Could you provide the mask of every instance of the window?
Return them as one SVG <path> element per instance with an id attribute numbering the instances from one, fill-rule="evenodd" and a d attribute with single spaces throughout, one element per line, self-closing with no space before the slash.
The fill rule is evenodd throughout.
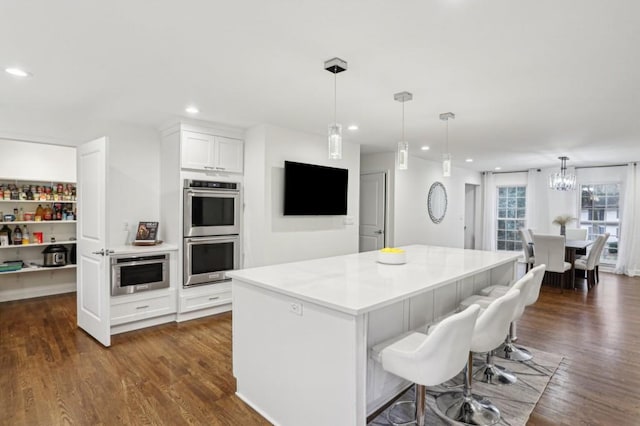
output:
<path id="1" fill-rule="evenodd" d="M 581 185 L 580 227 L 588 229 L 588 239 L 595 240 L 599 235 L 609 232 L 610 236 L 601 256 L 601 263 L 608 264 L 615 264 L 617 260 L 619 231 L 620 227 L 619 212 L 620 214 L 620 183 L 609 183 L 605 184 L 597 184 Z"/>
<path id="2" fill-rule="evenodd" d="M 498 193 L 497 198 L 497 249 L 501 250 L 518 251 L 522 250 L 522 242 L 518 230 L 525 227 L 526 197 L 526 186 L 506 186 L 497 188 Z"/>

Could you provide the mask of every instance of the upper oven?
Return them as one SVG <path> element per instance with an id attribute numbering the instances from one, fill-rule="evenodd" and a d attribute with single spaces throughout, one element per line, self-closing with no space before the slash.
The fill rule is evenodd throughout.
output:
<path id="1" fill-rule="evenodd" d="M 183 237 L 225 235 L 240 234 L 240 191 L 237 183 L 231 182 L 219 182 L 185 179 L 184 184 L 184 203 L 183 220 L 184 226 Z"/>

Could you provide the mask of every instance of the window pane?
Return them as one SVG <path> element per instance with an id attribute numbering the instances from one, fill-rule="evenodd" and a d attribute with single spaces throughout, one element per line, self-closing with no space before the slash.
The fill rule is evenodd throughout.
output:
<path id="1" fill-rule="evenodd" d="M 522 186 L 516 188 L 517 196 L 520 197 L 524 198 L 526 195 L 526 187 Z"/>

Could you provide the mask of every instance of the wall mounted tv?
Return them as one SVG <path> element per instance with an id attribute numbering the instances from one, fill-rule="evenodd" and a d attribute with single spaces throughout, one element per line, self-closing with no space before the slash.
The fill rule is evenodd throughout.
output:
<path id="1" fill-rule="evenodd" d="M 347 215 L 348 169 L 343 169 L 289 161 L 285 161 L 284 194 L 284 215 Z"/>

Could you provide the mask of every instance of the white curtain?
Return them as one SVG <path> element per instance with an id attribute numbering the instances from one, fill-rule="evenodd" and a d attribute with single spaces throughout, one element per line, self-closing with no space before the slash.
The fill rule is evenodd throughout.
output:
<path id="1" fill-rule="evenodd" d="M 483 243 L 482 248 L 485 250 L 496 251 L 496 189 L 494 175 L 492 172 L 484 172 L 483 177 Z"/>
<path id="2" fill-rule="evenodd" d="M 619 238 L 618 255 L 615 272 L 631 276 L 640 275 L 640 242 L 637 237 L 640 233 L 640 177 L 635 163 L 630 163 L 627 167 L 627 178 L 626 178 L 624 195 L 622 199 L 622 211 L 620 216 L 621 226 Z"/>
<path id="3" fill-rule="evenodd" d="M 540 173 L 537 169 L 529 169 L 527 177 L 526 204 L 526 228 L 540 231 L 539 230 L 539 218 L 540 204 L 538 190 L 538 177 Z"/>

